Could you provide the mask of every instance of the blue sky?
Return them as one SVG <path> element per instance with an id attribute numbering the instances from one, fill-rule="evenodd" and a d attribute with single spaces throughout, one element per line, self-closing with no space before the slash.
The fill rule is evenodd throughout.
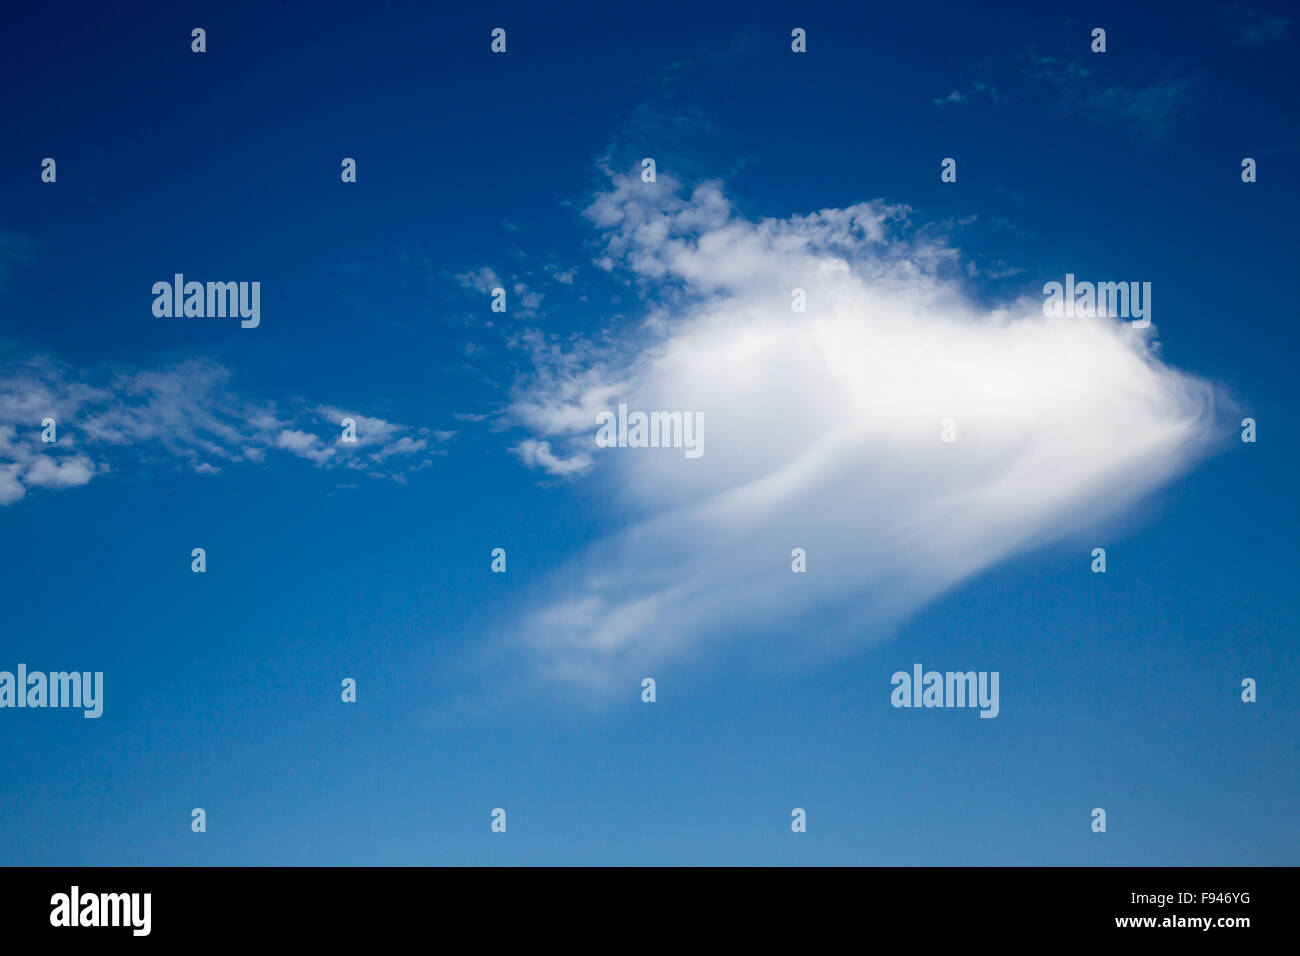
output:
<path id="1" fill-rule="evenodd" d="M 851 4 L 617 7 L 600 12 L 271 4 L 163 5 L 122 16 L 61 5 L 7 9 L 0 35 L 6 149 L 0 151 L 0 531 L 6 548 L 0 669 L 104 671 L 104 713 L 0 709 L 0 861 L 17 864 L 1294 864 L 1300 856 L 1295 481 L 1296 23 L 1283 4 L 1097 5 L 1065 15 L 1031 3 L 995 15 L 960 4 L 869 11 Z M 1115 319 L 1046 322 L 1041 286 L 1068 273 L 1099 281 L 1151 281 L 1153 331 L 1142 337 Z M 594 447 L 594 410 L 623 402 L 704 414 L 706 452 Z M 892 708 L 890 676 L 914 665 L 1000 673 L 1000 713 Z M 151 286 L 173 277 L 261 283 L 261 323 L 153 316 Z M 960 437 L 943 461 L 937 425 L 950 408 Z M 359 447 L 337 443 L 342 414 L 361 422 Z M 811 298 L 806 317 L 791 315 L 789 289 L 802 284 Z M 789 573 L 794 546 L 808 549 L 808 574 Z M 39 441 L 47 411 L 59 422 L 55 446 Z M 1244 416 L 1258 421 L 1257 443 L 1237 440 Z M 191 28 L 207 29 L 207 53 L 190 52 Z M 790 52 L 792 28 L 807 29 L 808 53 Z M 341 678 L 357 679 L 357 703 L 340 702 Z M 489 832 L 494 807 L 507 809 L 507 834 Z M 207 810 L 208 832 L 190 832 L 191 808 Z M 340 182 L 342 158 L 357 159 L 357 183 Z M 507 549 L 507 573 L 490 572 L 492 548 Z M 1107 809 L 1107 833 L 1090 832 L 1092 808 Z M 508 30 L 505 55 L 488 51 L 496 26 Z M 1258 680 L 1258 702 L 1240 701 L 1242 678 Z M 807 833 L 790 832 L 793 807 L 807 809 Z M 657 679 L 656 703 L 641 702 L 641 677 Z M 957 159 L 957 182 L 940 182 L 942 158 Z M 640 182 L 641 158 L 656 159 L 657 182 Z M 207 573 L 190 572 L 193 547 L 206 548 Z M 1242 158 L 1257 160 L 1258 182 L 1241 182 Z M 1108 31 L 1104 55 L 1088 50 L 1096 26 Z M 1096 546 L 1107 548 L 1106 574 L 1088 568 Z M 57 160 L 57 182 L 40 181 L 42 158 Z"/>

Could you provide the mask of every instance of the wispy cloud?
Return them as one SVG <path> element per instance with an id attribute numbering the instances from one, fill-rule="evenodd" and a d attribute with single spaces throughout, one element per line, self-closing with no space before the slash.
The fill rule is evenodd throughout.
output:
<path id="1" fill-rule="evenodd" d="M 494 288 L 503 287 L 501 280 L 495 271 L 491 267 L 483 266 L 457 275 L 454 279 L 464 288 L 471 289 L 483 294 L 490 294 Z"/>
<path id="2" fill-rule="evenodd" d="M 1083 95 L 1073 102 L 1077 112 L 1092 117 L 1111 118 L 1125 123 L 1144 140 L 1154 143 L 1163 140 L 1182 118 L 1195 82 L 1187 77 L 1169 77 L 1137 88 L 1114 84 L 1101 90 Z"/>
<path id="3" fill-rule="evenodd" d="M 994 105 L 1000 105 L 1006 101 L 1006 97 L 995 86 L 981 82 L 975 82 L 969 86 L 966 92 L 955 88 L 945 96 L 936 98 L 932 101 L 935 107 L 941 109 L 964 105 L 978 99 L 986 99 Z"/>
<path id="4" fill-rule="evenodd" d="M 1163 141 L 1189 111 L 1197 85 L 1196 77 L 1166 67 L 1158 74 L 1138 69 L 1110 69 L 1113 62 L 1098 54 L 1091 59 L 1045 54 L 1032 50 L 1008 60 L 1000 73 L 998 61 L 984 61 L 983 67 L 998 76 L 998 86 L 984 80 L 952 89 L 949 93 L 931 100 L 938 110 L 965 106 L 982 99 L 999 106 L 1010 100 L 1005 90 L 1024 86 L 1025 79 L 1032 85 L 1018 97 L 1027 101 L 1044 90 L 1056 108 L 1100 126 L 1122 124 L 1147 144 Z M 1092 60 L 1105 60 L 1105 69 Z"/>
<path id="5" fill-rule="evenodd" d="M 1017 552 L 1114 516 L 1191 465 L 1217 436 L 1213 387 L 1163 364 L 1156 355 L 1153 333 L 1110 319 L 1047 319 L 1036 295 L 989 312 L 964 295 L 959 255 L 932 231 L 913 228 L 907 207 L 875 202 L 778 219 L 750 220 L 739 214 L 715 181 L 688 191 L 668 176 L 648 185 L 634 175 L 615 175 L 586 211 L 600 237 L 599 264 L 632 280 L 655 321 L 565 344 L 532 339 L 533 370 L 516 388 L 508 416 L 532 434 L 515 448 L 525 463 L 557 475 L 583 475 L 586 488 L 629 518 L 625 530 L 597 543 L 565 569 L 510 632 L 551 677 L 604 688 L 630 679 L 665 658 L 700 653 L 716 641 L 774 635 L 811 645 L 880 640 L 901 619 L 954 584 Z M 693 410 L 708 421 L 708 450 L 696 461 L 669 450 L 595 447 L 596 413 L 620 400 L 638 408 Z M 808 573 L 791 573 L 791 550 L 807 549 Z M 791 289 L 806 289 L 807 313 L 791 311 Z M 957 442 L 940 442 L 944 419 L 955 421 Z"/>
<path id="6" fill-rule="evenodd" d="M 1082 65 L 1079 61 L 1051 55 L 1028 54 L 1020 58 L 1021 70 L 1024 76 L 1054 91 L 1062 109 L 1101 125 L 1121 123 L 1146 142 L 1155 143 L 1164 139 L 1183 117 L 1189 106 L 1196 83 L 1194 77 L 1168 72 L 1158 78 L 1126 82 L 1119 81 L 1109 73 Z"/>
<path id="7" fill-rule="evenodd" d="M 429 464 L 429 428 L 413 428 L 332 405 L 288 407 L 238 394 L 230 370 L 211 360 L 191 359 L 151 369 L 78 370 L 47 355 L 25 355 L 13 344 L 0 343 L 0 504 L 12 504 L 32 489 L 57 489 L 86 484 L 96 476 L 141 465 L 176 465 L 200 474 L 217 474 L 228 465 L 264 463 L 275 452 L 301 457 L 321 468 L 364 471 L 371 476 L 398 479 Z M 342 442 L 342 419 L 354 420 L 357 442 Z M 54 418 L 56 442 L 42 441 L 42 422 Z"/>
<path id="8" fill-rule="evenodd" d="M 571 267 L 567 269 L 563 269 L 557 264 L 552 262 L 545 265 L 545 271 L 554 281 L 564 285 L 573 286 L 578 269 L 575 267 Z"/>
<path id="9" fill-rule="evenodd" d="M 590 468 L 592 461 L 590 454 L 578 453 L 566 458 L 562 458 L 554 454 L 548 441 L 529 439 L 521 442 L 511 450 L 529 467 L 539 467 L 553 475 L 562 476 L 583 472 Z"/>
<path id="10" fill-rule="evenodd" d="M 516 319 L 537 319 L 546 316 L 541 306 L 546 293 L 539 292 L 529 281 L 535 277 L 572 287 L 577 269 L 561 270 L 554 262 L 545 264 L 540 274 L 534 269 L 512 274 L 506 281 L 491 267 L 483 266 L 455 275 L 454 280 L 461 287 L 485 295 L 490 295 L 498 288 L 506 291 L 506 315 Z"/>
<path id="11" fill-rule="evenodd" d="M 1225 8 L 1224 13 L 1235 29 L 1238 42 L 1244 45 L 1254 45 L 1268 43 L 1283 39 L 1288 35 L 1291 23 L 1290 19 L 1256 9 L 1245 4 L 1237 3 Z"/>

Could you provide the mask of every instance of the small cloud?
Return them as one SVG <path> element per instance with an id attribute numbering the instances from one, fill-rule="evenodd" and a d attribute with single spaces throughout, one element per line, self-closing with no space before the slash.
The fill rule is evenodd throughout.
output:
<path id="1" fill-rule="evenodd" d="M 357 456 L 339 454 L 338 449 L 353 450 L 353 445 L 334 445 L 311 430 L 312 420 L 326 419 L 334 427 L 345 414 L 358 422 L 358 444 L 384 448 L 383 457 L 401 458 L 403 475 L 427 466 L 431 460 L 420 454 L 428 440 L 409 438 L 407 426 L 326 405 L 281 411 L 272 402 L 241 397 L 231 385 L 231 371 L 212 361 L 198 358 L 151 369 L 108 368 L 85 373 L 43 354 L 21 354 L 15 345 L 0 341 L 0 506 L 22 499 L 30 487 L 45 490 L 73 488 L 114 470 L 113 461 L 130 464 L 160 460 L 157 454 L 143 452 L 146 447 L 163 450 L 179 467 L 204 476 L 221 474 L 223 463 L 261 463 L 276 451 L 304 458 L 323 468 L 357 467 Z M 51 416 L 57 421 L 58 442 L 45 443 L 36 424 Z"/>
<path id="2" fill-rule="evenodd" d="M 381 444 L 391 441 L 400 432 L 406 427 L 382 419 L 344 410 L 330 406 L 320 406 L 316 410 L 323 420 L 334 426 L 341 426 L 344 418 L 351 419 L 355 424 L 355 442 L 349 443 L 354 447 L 364 447 Z M 340 442 L 342 433 L 340 429 Z"/>
<path id="3" fill-rule="evenodd" d="M 974 82 L 967 93 L 955 88 L 946 96 L 934 99 L 933 104 L 940 109 L 963 105 L 978 99 L 986 99 L 995 106 L 1006 102 L 1006 97 L 993 85 L 982 82 Z"/>
<path id="4" fill-rule="evenodd" d="M 1075 61 L 1055 56 L 1030 54 L 1020 58 L 1021 72 L 1024 76 L 1054 91 L 1062 109 L 1100 124 L 1119 122 L 1129 126 L 1132 131 L 1150 144 L 1163 140 L 1185 113 L 1195 82 L 1193 77 L 1168 74 L 1159 79 L 1143 83 L 1126 83 L 1112 82 L 1101 88 L 1097 88 L 1093 70 Z"/>
<path id="5" fill-rule="evenodd" d="M 409 437 L 404 437 L 374 453 L 370 457 L 372 462 L 379 462 L 395 455 L 408 455 L 416 453 L 426 448 L 428 444 L 425 439 L 413 439 Z"/>
<path id="6" fill-rule="evenodd" d="M 577 267 L 571 267 L 566 270 L 561 270 L 559 266 L 553 263 L 549 263 L 545 266 L 545 270 L 554 281 L 571 287 L 574 283 L 577 271 Z"/>
<path id="7" fill-rule="evenodd" d="M 1098 118 L 1109 116 L 1125 122 L 1137 133 L 1149 142 L 1162 140 L 1182 114 L 1182 110 L 1193 84 L 1190 78 L 1171 78 L 1137 88 L 1115 85 L 1083 98 L 1080 107 L 1081 111 Z"/>
<path id="8" fill-rule="evenodd" d="M 973 278 L 980 276 L 996 280 L 1015 276 L 1027 272 L 1024 268 L 1011 266 L 1003 260 L 998 260 L 992 264 L 981 268 L 972 261 L 967 264 L 967 274 Z"/>
<path id="9" fill-rule="evenodd" d="M 484 266 L 476 270 L 472 270 L 455 276 L 456 280 L 462 287 L 472 289 L 484 294 L 490 294 L 494 288 L 504 287 L 498 275 L 490 267 Z"/>
<path id="10" fill-rule="evenodd" d="M 593 463 L 590 455 L 585 453 L 576 454 L 568 458 L 560 458 L 554 454 L 548 441 L 542 440 L 528 439 L 511 449 L 529 468 L 540 468 L 553 475 L 566 476 L 577 474 L 589 469 Z"/>
<path id="11" fill-rule="evenodd" d="M 329 460 L 335 453 L 334 449 L 321 447 L 319 438 L 313 434 L 297 430 L 285 430 L 280 433 L 276 443 L 277 447 L 313 461 L 319 466 Z"/>
<path id="12" fill-rule="evenodd" d="M 0 466 L 0 505 L 9 505 L 25 496 L 26 489 L 18 477 L 19 467 L 13 464 Z"/>
<path id="13" fill-rule="evenodd" d="M 1052 55 L 1028 54 L 1022 58 L 1022 73 L 1030 79 L 1045 81 L 1058 86 L 1086 79 L 1095 72 L 1075 61 Z"/>
<path id="14" fill-rule="evenodd" d="M 24 476 L 26 485 L 44 488 L 65 488 L 83 485 L 89 482 L 95 473 L 95 466 L 86 456 L 80 455 L 58 462 L 46 455 L 40 455 L 29 466 Z"/>
<path id="15" fill-rule="evenodd" d="M 1288 34 L 1291 23 L 1289 19 L 1260 11 L 1244 4 L 1234 4 L 1224 9 L 1227 17 L 1235 23 L 1238 43 L 1244 45 L 1257 45 L 1284 39 Z"/>

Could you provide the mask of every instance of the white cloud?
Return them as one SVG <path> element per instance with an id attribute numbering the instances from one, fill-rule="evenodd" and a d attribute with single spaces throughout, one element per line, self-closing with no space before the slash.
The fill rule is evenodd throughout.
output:
<path id="1" fill-rule="evenodd" d="M 336 426 L 335 430 L 340 438 L 343 419 L 350 418 L 355 425 L 355 442 L 344 443 L 355 448 L 360 448 L 391 443 L 406 427 L 382 419 L 330 406 L 321 406 L 316 409 L 323 421 L 330 426 Z"/>
<path id="2" fill-rule="evenodd" d="M 751 221 L 737 214 L 717 183 L 704 183 L 687 197 L 663 175 L 656 185 L 618 176 L 586 213 L 602 234 L 599 256 L 639 284 L 659 322 L 566 349 L 533 339 L 534 372 L 516 387 L 509 418 L 534 434 L 514 449 L 526 463 L 560 475 L 591 471 L 586 484 L 635 520 L 557 574 L 552 590 L 518 623 L 518 632 L 551 676 L 602 687 L 629 680 L 665 657 L 702 652 L 720 639 L 771 636 L 814 645 L 882 640 L 900 620 L 959 581 L 1019 552 L 1113 517 L 1206 454 L 1213 435 L 1216 395 L 1209 385 L 1163 365 L 1155 354 L 1154 334 L 1111 319 L 1048 319 L 1037 296 L 988 312 L 963 295 L 957 253 L 929 230 L 908 230 L 908 208 L 875 202 L 778 220 Z M 708 420 L 706 454 L 690 461 L 679 450 L 594 447 L 595 412 L 621 400 L 633 408 L 701 413 Z M 808 550 L 808 574 L 792 574 L 790 553 L 796 546 Z M 791 311 L 791 289 L 806 289 L 807 313 Z M 940 422 L 956 421 L 957 443 L 940 442 Z"/>
<path id="3" fill-rule="evenodd" d="M 316 435 L 298 430 L 284 430 L 277 437 L 276 447 L 289 451 L 299 456 L 312 460 L 318 465 L 322 465 L 334 455 L 334 449 L 322 447 L 320 440 Z"/>
<path id="4" fill-rule="evenodd" d="M 472 270 L 455 276 L 456 280 L 462 287 L 469 288 L 484 294 L 490 294 L 493 288 L 503 287 L 503 283 L 492 268 L 485 266 Z"/>
<path id="5" fill-rule="evenodd" d="M 84 455 L 73 455 L 57 461 L 50 457 L 42 455 L 34 458 L 23 477 L 24 482 L 29 486 L 45 488 L 62 488 L 79 486 L 88 483 L 95 474 L 95 467 L 92 461 Z"/>
<path id="6" fill-rule="evenodd" d="M 545 267 L 545 272 L 555 281 L 561 284 L 569 286 L 573 286 L 577 272 L 577 267 L 572 267 L 566 270 L 562 270 L 556 263 L 548 263 Z"/>
<path id="7" fill-rule="evenodd" d="M 0 505 L 9 505 L 25 496 L 26 490 L 19 477 L 20 467 L 13 463 L 0 466 Z"/>
<path id="8" fill-rule="evenodd" d="M 528 439 L 511 449 L 530 467 L 539 467 L 554 475 L 563 476 L 582 472 L 590 468 L 592 461 L 590 454 L 580 453 L 567 458 L 561 458 L 553 454 L 549 441 Z"/>
<path id="9" fill-rule="evenodd" d="M 483 294 L 491 294 L 497 288 L 510 291 L 511 295 L 507 297 L 507 311 L 513 318 L 530 319 L 542 318 L 545 314 L 541 308 L 544 294 L 534 291 L 519 275 L 512 275 L 508 281 L 504 281 L 492 268 L 484 266 L 453 276 L 461 287 L 473 290 Z M 524 276 L 533 276 L 533 271 L 525 271 Z"/>
<path id="10" fill-rule="evenodd" d="M 348 414 L 331 405 L 282 409 L 273 402 L 242 397 L 233 389 L 231 371 L 209 360 L 193 359 L 153 369 L 76 370 L 46 355 L 22 355 L 14 344 L 0 342 L 0 506 L 20 500 L 29 488 L 56 489 L 79 486 L 112 469 L 115 458 L 129 466 L 171 458 L 195 474 L 219 475 L 222 463 L 265 462 L 268 450 L 284 451 L 329 468 L 344 467 L 395 480 L 430 463 L 431 459 L 418 455 L 429 443 L 412 437 L 407 426 L 356 413 L 358 445 L 338 444 L 340 419 Z M 55 418 L 58 441 L 43 443 L 41 421 Z M 375 470 L 375 464 L 391 456 L 401 456 L 400 469 Z M 353 452 L 358 447 L 374 448 L 367 462 Z"/>
<path id="11" fill-rule="evenodd" d="M 933 103 L 936 108 L 942 109 L 954 106 L 960 106 L 980 97 L 985 97 L 996 106 L 1005 102 L 1006 98 L 995 86 L 981 82 L 975 82 L 970 88 L 970 93 L 965 93 L 958 89 L 954 89 L 946 96 L 933 99 Z"/>
<path id="12" fill-rule="evenodd" d="M 370 456 L 371 461 L 378 462 L 395 455 L 411 455 L 423 450 L 429 445 L 426 439 L 414 439 L 408 436 L 404 436 L 381 449 Z"/>

